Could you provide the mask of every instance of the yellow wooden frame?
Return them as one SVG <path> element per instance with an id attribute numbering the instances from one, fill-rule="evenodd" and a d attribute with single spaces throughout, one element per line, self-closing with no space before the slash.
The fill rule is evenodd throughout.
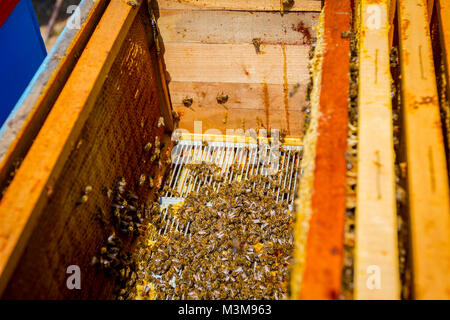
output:
<path id="1" fill-rule="evenodd" d="M 400 55 L 401 59 L 403 111 L 406 148 L 411 235 L 414 296 L 418 299 L 450 299 L 450 208 L 448 175 L 441 123 L 432 48 L 428 21 L 427 4 L 425 0 L 399 0 Z"/>
<path id="2" fill-rule="evenodd" d="M 361 0 L 360 38 L 359 101 L 359 142 L 358 146 L 357 181 L 356 231 L 354 283 L 355 287 L 354 299 L 400 299 L 399 263 L 398 259 L 397 225 L 395 186 L 393 131 L 391 95 L 390 54 L 390 10 L 386 2 L 375 3 L 367 0 Z"/>

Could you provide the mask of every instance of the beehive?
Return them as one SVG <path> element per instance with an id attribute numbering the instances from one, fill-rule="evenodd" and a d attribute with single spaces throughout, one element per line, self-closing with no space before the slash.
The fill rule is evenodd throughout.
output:
<path id="1" fill-rule="evenodd" d="M 172 181 L 166 163 L 174 144 L 171 135 L 176 126 L 175 114 L 180 117 L 179 127 L 192 150 L 202 149 L 198 141 L 209 140 L 213 147 L 216 139 L 236 136 L 250 130 L 265 132 L 277 129 L 287 134 L 286 144 L 301 146 L 304 160 L 286 161 L 301 168 L 302 175 L 291 174 L 288 200 L 296 214 L 294 263 L 290 282 L 292 298 L 335 299 L 342 297 L 385 299 L 413 298 L 448 298 L 450 238 L 447 161 L 438 108 L 444 105 L 448 79 L 445 66 L 439 93 L 443 97 L 439 103 L 432 53 L 446 61 L 446 0 L 427 7 L 424 1 L 399 1 L 398 6 L 392 1 L 302 1 L 180 1 L 164 0 L 145 2 L 113 0 L 82 3 L 83 27 L 60 46 L 68 53 L 65 57 L 54 55 L 58 68 L 47 70 L 36 83 L 2 138 L 1 182 L 4 192 L 0 205 L 0 294 L 5 298 L 108 299 L 114 298 L 114 278 L 89 264 L 111 232 L 98 221 L 98 211 L 109 212 L 111 203 L 105 194 L 122 176 L 140 199 L 155 200 L 155 191 Z M 68 290 L 66 268 L 71 265 L 81 266 L 83 290 Z M 161 166 L 148 160 L 145 145 L 161 140 Z M 393 123 L 391 77 L 397 86 L 401 83 L 399 114 L 395 101 Z M 392 46 L 399 46 L 401 71 L 391 61 L 390 54 Z M 138 188 L 142 174 L 156 182 L 156 188 Z M 191 189 L 182 185 L 189 179 L 181 174 L 179 191 L 184 195 Z M 381 269 L 382 278 L 368 285 L 372 274 Z M 401 183 L 408 196 L 406 200 L 398 195 Z M 431 40 L 428 26 L 430 21 L 437 35 Z M 132 253 L 137 243 L 129 242 L 125 249 Z M 234 159 L 241 153 L 233 144 Z M 407 231 L 406 241 L 396 233 Z M 310 52 L 316 38 L 315 50 L 310 61 Z M 399 227 L 398 216 L 403 217 L 403 227 Z M 311 102 L 307 100 L 309 85 Z"/>

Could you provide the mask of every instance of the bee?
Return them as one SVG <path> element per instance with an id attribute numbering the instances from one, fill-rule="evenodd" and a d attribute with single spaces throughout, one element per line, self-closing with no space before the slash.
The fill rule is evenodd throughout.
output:
<path id="1" fill-rule="evenodd" d="M 88 196 L 85 194 L 84 193 L 78 201 L 77 200 L 77 205 L 80 205 L 86 203 L 88 200 Z"/>
<path id="2" fill-rule="evenodd" d="M 391 68 L 396 68 L 399 64 L 399 58 L 398 51 L 397 47 L 393 47 L 391 50 L 390 57 L 390 64 Z"/>
<path id="3" fill-rule="evenodd" d="M 293 88 L 289 93 L 289 97 L 292 98 L 298 91 L 300 87 L 300 83 L 296 83 L 293 87 Z"/>
<path id="4" fill-rule="evenodd" d="M 155 148 L 159 148 L 160 146 L 160 140 L 158 136 L 155 136 Z"/>
<path id="5" fill-rule="evenodd" d="M 164 118 L 163 117 L 159 117 L 157 127 L 159 128 L 165 126 Z"/>
<path id="6" fill-rule="evenodd" d="M 137 8 L 135 7 L 139 6 L 139 2 L 135 0 L 128 0 L 127 3 L 129 5 L 133 7 L 133 8 Z"/>
<path id="7" fill-rule="evenodd" d="M 287 131 L 286 129 L 282 129 L 280 132 L 280 143 L 282 143 L 282 145 L 285 141 L 285 139 L 287 135 Z"/>
<path id="8" fill-rule="evenodd" d="M 91 260 L 90 265 L 92 266 L 100 264 L 100 259 L 98 257 L 94 256 L 93 256 Z"/>
<path id="9" fill-rule="evenodd" d="M 408 198 L 406 190 L 402 187 L 398 185 L 397 184 L 396 192 L 396 196 L 397 202 L 398 202 L 403 205 L 407 204 L 407 198 Z"/>
<path id="10" fill-rule="evenodd" d="M 112 190 L 105 186 L 103 186 L 103 190 L 108 199 L 111 199 L 112 195 Z"/>
<path id="11" fill-rule="evenodd" d="M 353 32 L 349 30 L 345 30 L 347 31 L 343 31 L 341 34 L 341 38 L 353 38 L 355 36 Z"/>
<path id="12" fill-rule="evenodd" d="M 254 38 L 253 40 L 252 38 L 252 43 L 255 48 L 256 55 L 257 54 L 261 54 L 261 49 L 260 51 L 261 43 L 261 38 Z"/>
<path id="13" fill-rule="evenodd" d="M 217 95 L 216 100 L 218 104 L 222 104 L 222 105 L 228 102 L 229 96 L 225 94 L 222 93 L 222 94 Z"/>
<path id="14" fill-rule="evenodd" d="M 407 163 L 405 162 L 401 162 L 399 165 L 401 172 L 401 176 L 404 178 L 406 178 L 407 174 Z"/>
<path id="15" fill-rule="evenodd" d="M 139 186 L 143 186 L 146 180 L 146 176 L 145 174 L 141 174 L 139 178 Z"/>
<path id="16" fill-rule="evenodd" d="M 107 226 L 108 224 L 108 220 L 106 219 L 106 215 L 102 208 L 98 208 L 97 215 L 97 217 L 103 226 Z"/>
<path id="17" fill-rule="evenodd" d="M 148 178 L 149 182 L 148 184 L 149 188 L 149 189 L 153 189 L 154 185 L 154 182 L 152 178 L 150 177 Z"/>
<path id="18" fill-rule="evenodd" d="M 143 149 L 146 153 L 147 152 L 152 148 L 152 143 L 148 142 L 144 147 Z"/>
<path id="19" fill-rule="evenodd" d="M 182 102 L 184 106 L 189 108 L 190 107 L 192 106 L 193 102 L 193 98 L 191 97 L 185 97 Z"/>
<path id="20" fill-rule="evenodd" d="M 119 181 L 117 183 L 117 190 L 119 194 L 123 194 L 125 192 L 125 188 L 127 184 L 124 178 L 122 176 Z"/>
<path id="21" fill-rule="evenodd" d="M 172 116 L 175 122 L 179 122 L 180 120 L 180 118 L 179 113 L 173 110 L 172 112 Z"/>
<path id="22" fill-rule="evenodd" d="M 93 189 L 92 186 L 88 185 L 87 187 L 86 185 L 84 192 L 86 195 L 90 193 Z"/>

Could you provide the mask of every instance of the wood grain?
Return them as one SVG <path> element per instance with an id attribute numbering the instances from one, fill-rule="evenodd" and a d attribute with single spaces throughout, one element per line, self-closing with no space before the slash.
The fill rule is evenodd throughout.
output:
<path id="1" fill-rule="evenodd" d="M 257 109 L 233 109 L 227 110 L 222 106 L 212 106 L 203 108 L 196 108 L 174 107 L 175 111 L 181 115 L 180 128 L 186 130 L 191 133 L 202 133 L 220 135 L 229 134 L 233 134 L 234 130 L 243 130 L 244 132 L 251 129 L 256 130 L 265 129 L 265 120 L 266 114 L 265 110 Z M 287 130 L 289 124 L 290 132 L 289 136 L 300 138 L 303 136 L 303 129 L 304 115 L 302 111 L 294 110 L 289 113 L 289 117 L 287 120 L 284 112 L 270 112 L 270 129 Z"/>
<path id="2" fill-rule="evenodd" d="M 342 32 L 350 29 L 350 18 L 351 8 L 349 0 L 341 1 L 326 1 L 324 11 L 325 24 L 324 29 L 324 41 L 325 45 L 323 57 L 320 108 L 321 116 L 319 120 L 317 137 L 313 192 L 311 198 L 312 210 L 306 247 L 306 261 L 299 299 L 337 299 L 340 293 L 341 285 L 344 220 L 346 209 L 345 198 L 346 180 L 346 161 L 345 156 L 346 148 L 348 116 L 349 62 L 350 47 L 349 40 L 341 37 Z"/>
<path id="3" fill-rule="evenodd" d="M 284 84 L 284 56 L 282 46 L 278 45 L 269 45 L 260 47 L 264 54 L 256 54 L 254 46 L 250 44 L 207 44 L 185 43 L 165 43 L 165 62 L 170 81 L 199 82 L 246 83 Z M 305 84 L 308 80 L 308 46 L 288 46 L 286 48 L 286 61 L 287 67 L 286 76 L 289 84 L 296 83 Z"/>
<path id="4" fill-rule="evenodd" d="M 287 45 L 294 45 L 311 44 L 315 33 L 313 27 L 316 23 L 318 18 L 318 13 L 312 12 L 297 12 L 282 16 L 278 13 L 274 12 L 217 11 L 210 11 L 204 10 L 200 11 L 184 10 L 160 10 L 158 21 L 159 30 L 164 43 L 175 42 L 213 43 L 225 43 L 252 44 L 252 39 L 256 38 L 260 38 L 263 44 L 277 44 L 284 43 Z"/>
<path id="5" fill-rule="evenodd" d="M 439 109 L 439 105 L 429 28 L 426 2 L 422 0 L 399 0 L 399 17 L 402 81 L 403 112 L 406 147 L 411 234 L 414 296 L 418 299 L 450 299 L 450 209 L 448 176 Z"/>
<path id="6" fill-rule="evenodd" d="M 359 102 L 357 180 L 357 200 L 355 220 L 356 239 L 354 255 L 355 265 L 354 270 L 354 299 L 400 299 L 400 292 L 399 265 L 397 235 L 397 221 L 395 187 L 393 132 L 391 96 L 390 54 L 389 31 L 390 27 L 389 18 L 389 8 L 384 2 L 375 4 L 367 0 L 361 0 L 360 46 L 359 59 L 360 63 L 359 74 Z M 378 11 L 379 17 L 379 27 L 374 27 L 368 23 Z M 379 282 L 375 281 L 379 276 Z"/>
<path id="7" fill-rule="evenodd" d="M 281 116 L 279 113 L 284 110 L 284 86 L 276 84 L 268 85 L 267 86 L 262 83 L 225 83 L 203 82 L 179 82 L 175 81 L 169 83 L 169 87 L 172 99 L 172 105 L 177 108 L 184 107 L 183 103 L 183 99 L 187 97 L 193 97 L 193 103 L 190 109 L 205 108 L 219 106 L 216 100 L 217 95 L 224 93 L 229 97 L 228 102 L 220 107 L 225 110 L 242 109 L 265 110 L 267 107 L 272 115 L 270 118 L 277 118 Z M 306 86 L 302 85 L 290 84 L 289 91 L 292 96 L 289 96 L 289 110 L 294 111 L 301 111 L 307 105 L 306 96 Z M 270 126 L 270 120 L 269 118 L 268 124 L 264 116 L 264 124 Z"/>
<path id="8" fill-rule="evenodd" d="M 282 10 L 280 0 L 249 0 L 245 1 L 227 0 L 158 0 L 153 2 L 153 8 L 166 9 L 180 9 L 203 10 L 228 10 L 251 11 L 278 11 Z M 288 10 L 291 11 L 321 11 L 321 0 L 296 0 L 294 6 Z"/>

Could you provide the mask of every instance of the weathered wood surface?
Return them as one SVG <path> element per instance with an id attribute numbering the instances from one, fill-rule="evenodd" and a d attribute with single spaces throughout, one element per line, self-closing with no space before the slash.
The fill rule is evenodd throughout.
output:
<path id="1" fill-rule="evenodd" d="M 152 0 L 152 8 L 167 9 L 180 9 L 203 10 L 228 10 L 251 11 L 285 11 L 283 12 L 292 11 L 321 11 L 321 0 L 296 0 L 294 5 L 290 8 L 283 8 L 281 0 L 249 0 L 245 1 L 227 0 L 156 0 L 158 1 Z"/>
<path id="2" fill-rule="evenodd" d="M 209 7 L 204 10 L 192 10 L 188 9 L 170 10 L 160 6 L 158 13 L 158 24 L 161 36 L 170 94 L 174 109 L 182 115 L 180 126 L 191 130 L 195 121 L 202 121 L 204 130 L 215 129 L 225 132 L 226 129 L 257 128 L 267 127 L 287 130 L 290 136 L 302 136 L 303 117 L 300 111 L 307 103 L 305 99 L 306 87 L 309 77 L 307 68 L 309 51 L 315 33 L 312 27 L 318 19 L 318 14 L 313 12 L 294 12 L 284 15 L 279 12 L 257 12 L 213 10 Z M 223 93 L 229 95 L 229 101 L 223 106 L 217 105 L 216 96 Z M 185 108 L 182 102 L 185 97 L 193 98 L 194 103 L 191 108 Z M 255 46 L 254 39 L 260 41 L 259 53 Z M 226 110 L 228 119 L 224 121 Z"/>
<path id="3" fill-rule="evenodd" d="M 399 7 L 400 49 L 401 57 L 403 112 L 406 147 L 411 234 L 414 297 L 418 299 L 450 299 L 450 209 L 448 176 L 439 109 L 439 102 L 436 85 L 436 80 L 430 36 L 426 1 L 420 0 L 399 0 Z"/>
<path id="4" fill-rule="evenodd" d="M 285 84 L 284 65 L 284 55 L 282 45 L 267 45 L 262 49 L 266 54 L 256 55 L 254 45 L 246 44 L 237 44 L 233 45 L 221 44 L 210 45 L 206 44 L 182 43 L 166 43 L 165 62 L 170 81 L 197 82 L 247 83 Z M 287 68 L 286 72 L 287 82 L 293 84 L 298 83 L 305 84 L 308 80 L 307 59 L 309 48 L 305 46 L 285 46 L 285 53 Z"/>
<path id="5" fill-rule="evenodd" d="M 341 37 L 342 32 L 350 29 L 350 15 L 351 11 L 350 0 L 342 1 L 326 1 L 324 11 L 325 18 L 324 41 L 325 45 L 323 59 L 320 104 L 320 114 L 316 146 L 314 183 L 311 202 L 312 210 L 306 247 L 306 261 L 300 295 L 294 298 L 309 299 L 337 299 L 340 293 L 341 283 L 343 244 L 344 219 L 346 208 L 346 163 L 345 154 L 347 145 L 348 97 L 349 50 L 350 52 L 349 40 Z"/>
<path id="6" fill-rule="evenodd" d="M 252 40 L 256 38 L 260 38 L 263 44 L 278 44 L 283 43 L 287 45 L 295 45 L 310 44 L 315 34 L 313 27 L 317 21 L 319 13 L 313 12 L 296 12 L 281 16 L 279 12 L 256 12 L 234 11 L 216 11 L 204 10 L 200 11 L 184 10 L 160 10 L 158 21 L 159 29 L 164 43 L 173 42 L 216 43 L 241 44 L 245 43 L 252 44 Z"/>
<path id="7" fill-rule="evenodd" d="M 390 29 L 389 16 L 389 7 L 385 2 L 375 3 L 368 0 L 362 0 L 360 4 L 361 8 L 359 66 L 359 100 L 357 182 L 357 200 L 355 220 L 356 239 L 354 255 L 354 299 L 400 299 L 399 265 L 397 235 L 397 224 L 395 184 L 392 110 L 391 99 L 390 50 L 389 33 Z"/>

